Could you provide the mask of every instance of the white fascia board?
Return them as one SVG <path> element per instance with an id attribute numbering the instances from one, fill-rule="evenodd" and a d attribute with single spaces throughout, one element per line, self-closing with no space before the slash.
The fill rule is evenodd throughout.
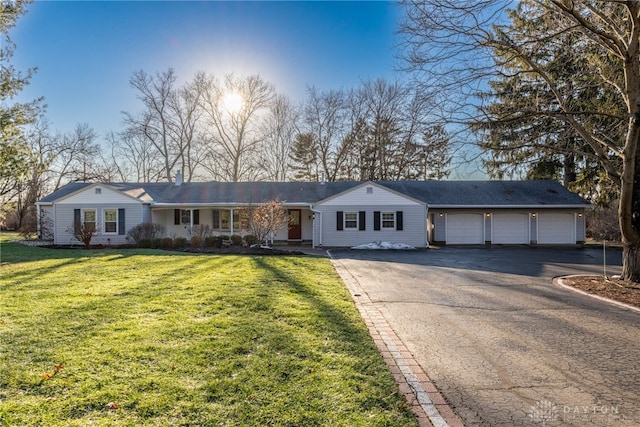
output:
<path id="1" fill-rule="evenodd" d="M 213 208 L 218 207 L 248 207 L 260 205 L 262 203 L 243 203 L 224 202 L 220 203 L 150 203 L 151 208 L 196 208 L 209 207 Z M 282 202 L 283 206 L 290 207 L 304 207 L 309 208 L 311 204 L 299 202 L 297 203 L 292 203 Z"/>
<path id="2" fill-rule="evenodd" d="M 572 205 L 438 205 L 432 204 L 428 207 L 433 210 L 434 209 L 589 209 L 594 207 L 590 204 Z"/>

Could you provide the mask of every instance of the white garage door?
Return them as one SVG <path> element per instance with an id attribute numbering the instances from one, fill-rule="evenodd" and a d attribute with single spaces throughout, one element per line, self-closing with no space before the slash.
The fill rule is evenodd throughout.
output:
<path id="1" fill-rule="evenodd" d="M 530 231 L 529 224 L 529 213 L 501 213 L 499 214 L 494 214 L 492 220 L 492 243 L 499 244 L 529 244 L 530 240 L 529 235 Z"/>
<path id="2" fill-rule="evenodd" d="M 576 234 L 575 215 L 572 213 L 540 213 L 538 216 L 538 244 L 576 244 Z"/>
<path id="3" fill-rule="evenodd" d="M 484 244 L 484 218 L 483 214 L 447 214 L 446 222 L 446 244 Z"/>

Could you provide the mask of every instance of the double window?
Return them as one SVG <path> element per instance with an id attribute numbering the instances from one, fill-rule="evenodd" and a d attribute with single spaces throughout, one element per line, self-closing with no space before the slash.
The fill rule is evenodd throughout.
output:
<path id="1" fill-rule="evenodd" d="M 101 210 L 95 209 L 74 209 L 74 229 L 76 233 L 80 233 L 80 227 L 83 227 L 85 231 L 93 230 L 98 234 L 111 234 L 124 235 L 126 231 L 125 228 L 125 208 L 105 208 Z"/>
<path id="2" fill-rule="evenodd" d="M 231 229 L 231 223 L 233 226 L 234 232 L 242 230 L 248 230 L 249 228 L 250 213 L 249 209 L 239 208 L 232 211 L 227 209 L 214 209 L 212 212 L 212 228 L 216 230 L 223 230 L 227 231 Z"/>

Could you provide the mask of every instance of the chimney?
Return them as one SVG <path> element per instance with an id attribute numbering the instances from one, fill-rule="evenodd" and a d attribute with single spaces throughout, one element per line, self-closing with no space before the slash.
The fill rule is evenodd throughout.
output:
<path id="1" fill-rule="evenodd" d="M 175 179 L 175 185 L 178 186 L 182 185 L 183 181 L 183 177 L 181 171 L 182 170 L 177 170 L 176 176 Z"/>
<path id="2" fill-rule="evenodd" d="M 321 180 L 320 184 L 323 185 L 325 185 L 325 172 L 321 172 Z"/>

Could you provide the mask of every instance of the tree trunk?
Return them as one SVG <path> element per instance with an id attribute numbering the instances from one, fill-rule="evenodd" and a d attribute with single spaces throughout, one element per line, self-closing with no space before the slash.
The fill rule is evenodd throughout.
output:
<path id="1" fill-rule="evenodd" d="M 622 277 L 626 280 L 634 282 L 640 282 L 640 245 L 625 242 L 623 246 L 623 264 Z"/>

